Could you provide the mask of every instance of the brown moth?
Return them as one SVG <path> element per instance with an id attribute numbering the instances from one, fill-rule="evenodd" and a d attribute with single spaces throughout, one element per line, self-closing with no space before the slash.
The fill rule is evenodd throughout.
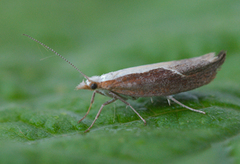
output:
<path id="1" fill-rule="evenodd" d="M 209 83 L 215 78 L 217 71 L 224 62 L 226 55 L 226 51 L 221 51 L 216 57 L 214 53 L 209 53 L 205 55 L 188 59 L 178 60 L 179 61 L 161 62 L 159 63 L 133 67 L 112 72 L 99 76 L 95 76 L 89 77 L 84 74 L 70 62 L 63 57 L 55 51 L 44 44 L 33 38 L 25 34 L 22 34 L 33 40 L 50 50 L 63 59 L 75 68 L 79 73 L 83 75 L 86 80 L 81 82 L 75 89 L 83 89 L 92 90 L 93 93 L 88 111 L 82 119 L 77 122 L 81 122 L 88 114 L 94 101 L 96 93 L 112 98 L 106 102 L 102 104 L 94 120 L 90 126 L 85 132 L 89 131 L 91 127 L 92 127 L 102 111 L 103 107 L 117 100 L 121 101 L 131 108 L 139 117 L 146 125 L 146 121 L 140 115 L 126 100 L 129 99 L 135 99 L 142 97 L 165 96 L 170 104 L 170 100 L 192 111 L 200 113 L 205 114 L 205 112 L 191 108 L 181 103 L 171 96 L 178 93 L 188 91 L 200 87 Z"/>

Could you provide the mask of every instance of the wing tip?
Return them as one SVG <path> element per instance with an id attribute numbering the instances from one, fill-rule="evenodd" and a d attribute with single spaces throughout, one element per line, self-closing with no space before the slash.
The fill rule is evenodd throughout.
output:
<path id="1" fill-rule="evenodd" d="M 222 65 L 224 63 L 226 56 L 227 51 L 223 50 L 222 51 L 221 50 L 217 56 L 217 57 L 216 61 L 220 64 L 218 65 Z"/>

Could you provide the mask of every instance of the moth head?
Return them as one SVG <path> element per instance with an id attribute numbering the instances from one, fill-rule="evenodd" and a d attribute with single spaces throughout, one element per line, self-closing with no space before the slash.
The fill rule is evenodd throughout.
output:
<path id="1" fill-rule="evenodd" d="M 99 88 L 100 80 L 100 76 L 95 76 L 91 77 L 85 80 L 85 81 L 83 80 L 76 88 L 77 90 L 82 89 L 94 90 Z"/>

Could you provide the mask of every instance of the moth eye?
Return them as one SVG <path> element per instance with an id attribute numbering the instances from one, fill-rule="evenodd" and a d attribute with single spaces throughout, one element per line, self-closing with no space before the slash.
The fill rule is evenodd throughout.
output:
<path id="1" fill-rule="evenodd" d="M 96 83 L 92 83 L 90 87 L 92 88 L 90 89 L 96 89 L 97 88 L 97 84 Z"/>

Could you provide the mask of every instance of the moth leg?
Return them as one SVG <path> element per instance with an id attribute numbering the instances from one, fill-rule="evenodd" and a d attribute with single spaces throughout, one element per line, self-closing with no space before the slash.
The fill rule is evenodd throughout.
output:
<path id="1" fill-rule="evenodd" d="M 154 98 L 150 97 L 151 103 L 153 103 L 153 99 Z"/>
<path id="2" fill-rule="evenodd" d="M 108 105 L 108 104 L 112 103 L 118 99 L 114 98 L 110 100 L 109 100 L 103 104 L 102 105 L 99 110 L 94 120 L 90 126 L 85 132 L 84 130 L 84 133 L 88 132 L 94 124 L 98 118 L 104 106 Z"/>
<path id="3" fill-rule="evenodd" d="M 84 118 L 88 115 L 92 105 L 94 101 L 95 95 L 97 91 L 96 89 L 93 93 L 91 100 L 90 105 L 87 112 L 83 118 L 78 121 L 79 124 L 83 119 L 86 119 Z"/>
<path id="4" fill-rule="evenodd" d="M 170 107 L 171 106 L 171 102 L 169 98 L 167 96 L 167 100 Z"/>
<path id="5" fill-rule="evenodd" d="M 145 119 L 143 119 L 141 115 L 129 104 L 131 103 L 129 103 L 123 99 L 123 98 L 112 92 L 109 92 L 109 94 L 113 95 L 113 97 L 118 99 L 124 103 L 132 109 L 139 117 L 144 123 L 146 126 L 146 122 Z"/>
<path id="6" fill-rule="evenodd" d="M 167 99 L 171 100 L 183 107 L 184 107 L 192 111 L 204 114 L 207 114 L 205 112 L 191 108 L 181 103 L 171 96 L 167 96 Z"/>

